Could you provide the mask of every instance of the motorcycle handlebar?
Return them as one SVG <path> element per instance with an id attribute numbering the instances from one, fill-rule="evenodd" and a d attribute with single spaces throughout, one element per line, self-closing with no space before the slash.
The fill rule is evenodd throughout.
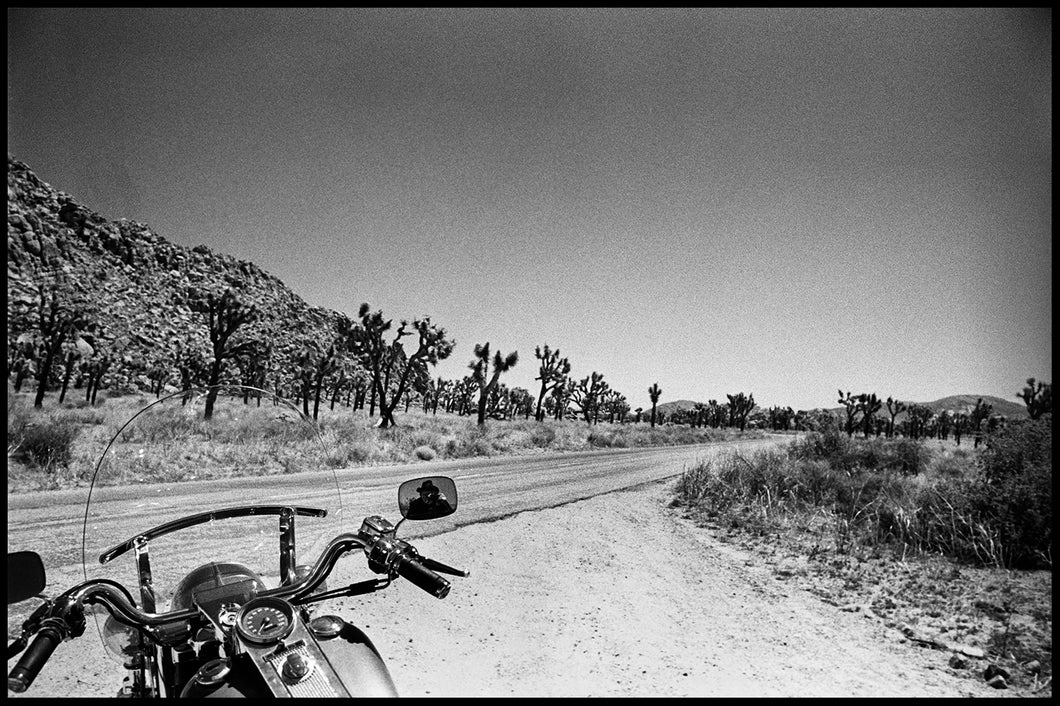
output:
<path id="1" fill-rule="evenodd" d="M 46 620 L 23 655 L 9 674 L 8 683 L 8 690 L 18 693 L 25 692 L 33 682 L 42 668 L 63 638 L 64 630 L 58 619 L 53 618 Z"/>
<path id="2" fill-rule="evenodd" d="M 303 581 L 263 591 L 261 595 L 273 595 L 300 602 L 329 575 L 339 557 L 355 548 L 363 548 L 367 551 L 380 550 L 384 558 L 383 564 L 418 587 L 440 599 L 445 598 L 450 590 L 450 583 L 424 563 L 433 564 L 432 560 L 421 557 L 411 545 L 383 538 L 370 542 L 365 538 L 347 534 L 333 538 Z M 193 608 L 161 614 L 145 613 L 136 608 L 126 588 L 108 579 L 96 579 L 82 583 L 62 594 L 69 604 L 100 603 L 122 623 L 139 628 L 153 628 L 193 618 L 197 611 Z M 29 646 L 9 675 L 8 689 L 19 694 L 26 691 L 66 635 L 81 635 L 81 630 L 73 631 L 56 612 L 53 617 L 45 618 Z M 456 570 L 439 563 L 439 568 L 465 577 L 468 573 Z M 14 642 L 9 648 L 9 659 L 14 646 Z"/>
<path id="3" fill-rule="evenodd" d="M 398 574 L 420 588 L 440 599 L 446 598 L 451 588 L 449 581 L 445 579 L 415 559 L 403 554 L 395 560 L 395 568 Z"/>

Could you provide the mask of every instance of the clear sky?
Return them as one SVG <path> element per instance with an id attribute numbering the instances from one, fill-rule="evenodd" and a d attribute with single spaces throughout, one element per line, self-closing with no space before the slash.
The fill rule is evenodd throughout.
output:
<path id="1" fill-rule="evenodd" d="M 955 394 L 990 394 L 1013 401 L 1029 376 L 1051 382 L 1052 10 L 1030 9 L 610 9 L 8 9 L 8 151 L 48 182 L 109 219 L 130 218 L 179 245 L 201 245 L 257 264 L 282 280 L 309 303 L 354 315 L 363 301 L 397 320 L 428 315 L 456 338 L 456 349 L 434 374 L 462 378 L 477 342 L 521 358 L 501 381 L 537 392 L 535 346 L 559 347 L 578 379 L 597 371 L 635 407 L 650 405 L 646 388 L 658 382 L 663 400 L 725 401 L 726 393 L 751 392 L 760 406 L 834 407 L 838 389 L 920 402 Z"/>

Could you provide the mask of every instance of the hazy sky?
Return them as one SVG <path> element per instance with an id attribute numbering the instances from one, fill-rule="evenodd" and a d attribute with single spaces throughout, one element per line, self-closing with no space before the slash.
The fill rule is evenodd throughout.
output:
<path id="1" fill-rule="evenodd" d="M 837 388 L 923 402 L 954 394 L 991 394 L 1013 401 L 1029 376 L 1051 381 L 1051 10 L 685 9 L 653 10 L 437 9 L 8 9 L 8 151 L 48 182 L 109 219 L 130 218 L 177 244 L 208 247 L 258 264 L 309 302 L 354 315 L 362 301 L 396 320 L 428 315 L 454 335 L 457 349 L 434 374 L 463 377 L 477 342 L 521 357 L 503 382 L 537 391 L 535 347 L 546 343 L 569 358 L 577 379 L 597 371 L 635 407 L 650 406 L 647 387 L 659 383 L 663 400 L 725 401 L 726 393 L 751 392 L 760 406 L 836 407 Z"/>

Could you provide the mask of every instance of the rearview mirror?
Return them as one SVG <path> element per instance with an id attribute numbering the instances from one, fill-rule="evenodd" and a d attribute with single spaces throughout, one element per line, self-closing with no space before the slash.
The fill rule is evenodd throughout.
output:
<path id="1" fill-rule="evenodd" d="M 455 512 L 457 505 L 457 494 L 455 482 L 450 478 L 442 476 L 429 476 L 406 481 L 399 486 L 398 493 L 398 504 L 402 517 L 411 520 L 423 520 L 440 518 Z"/>
<path id="2" fill-rule="evenodd" d="M 9 605 L 25 600 L 41 593 L 46 586 L 45 568 L 38 553 L 30 551 L 8 553 L 7 570 L 7 601 Z"/>

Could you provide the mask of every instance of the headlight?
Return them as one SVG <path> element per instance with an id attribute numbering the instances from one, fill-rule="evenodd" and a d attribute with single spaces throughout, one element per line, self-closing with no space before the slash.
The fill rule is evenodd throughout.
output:
<path id="1" fill-rule="evenodd" d="M 137 629 L 123 624 L 118 621 L 112 616 L 108 616 L 103 627 L 103 641 L 109 656 L 115 661 L 124 666 L 132 661 L 139 650 L 139 637 Z"/>

